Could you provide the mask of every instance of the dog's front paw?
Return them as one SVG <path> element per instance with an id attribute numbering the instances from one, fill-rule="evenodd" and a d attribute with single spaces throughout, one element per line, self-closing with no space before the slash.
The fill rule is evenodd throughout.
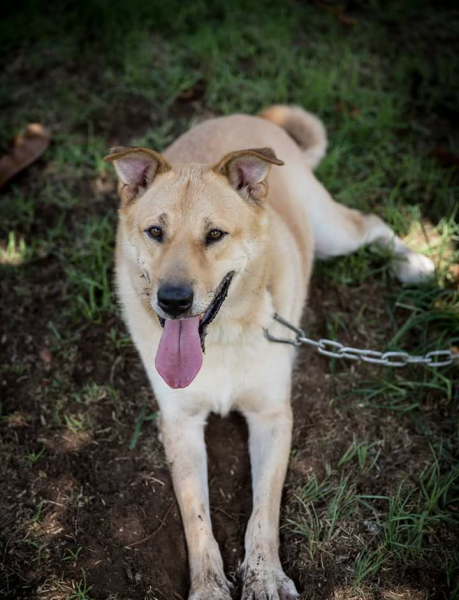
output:
<path id="1" fill-rule="evenodd" d="M 292 580 L 287 577 L 280 567 L 264 564 L 260 558 L 253 564 L 248 564 L 243 570 L 243 587 L 242 600 L 295 600 L 299 595 Z"/>
<path id="2" fill-rule="evenodd" d="M 392 260 L 392 270 L 401 283 L 419 283 L 427 280 L 434 276 L 435 266 L 431 259 L 424 255 L 410 251 L 405 254 L 398 256 Z"/>

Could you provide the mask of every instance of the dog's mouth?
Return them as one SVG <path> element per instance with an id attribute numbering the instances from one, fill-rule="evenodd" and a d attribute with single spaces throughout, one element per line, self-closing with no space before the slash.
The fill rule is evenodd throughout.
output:
<path id="1" fill-rule="evenodd" d="M 184 388 L 191 384 L 201 368 L 205 349 L 205 338 L 208 327 L 216 317 L 227 296 L 230 285 L 235 273 L 231 271 L 223 278 L 216 291 L 212 301 L 204 313 L 194 317 L 179 319 L 165 319 L 159 316 L 158 317 L 163 330 L 155 361 L 157 371 L 171 388 Z"/>

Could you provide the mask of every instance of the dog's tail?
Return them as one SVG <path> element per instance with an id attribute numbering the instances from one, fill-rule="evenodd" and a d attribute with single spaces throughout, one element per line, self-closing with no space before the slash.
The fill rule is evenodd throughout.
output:
<path id="1" fill-rule="evenodd" d="M 284 128 L 291 137 L 295 140 L 302 150 L 306 162 L 311 169 L 315 169 L 321 160 L 325 155 L 327 147 L 327 137 L 325 128 L 322 122 L 314 115 L 297 106 L 275 105 L 262 111 L 258 116 L 266 119 Z"/>

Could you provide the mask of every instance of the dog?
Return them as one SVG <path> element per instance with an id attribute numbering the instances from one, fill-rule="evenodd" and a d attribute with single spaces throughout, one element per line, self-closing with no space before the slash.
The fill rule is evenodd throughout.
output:
<path id="1" fill-rule="evenodd" d="M 247 418 L 253 485 L 253 509 L 245 534 L 245 557 L 241 568 L 243 600 L 291 600 L 299 595 L 293 582 L 284 572 L 279 559 L 279 518 L 282 490 L 287 468 L 292 433 L 291 384 L 295 349 L 291 345 L 270 343 L 262 332 L 269 327 L 271 334 L 284 336 L 281 326 L 272 320 L 275 312 L 298 326 L 306 300 L 314 257 L 325 258 L 348 254 L 369 243 L 392 250 L 394 274 L 403 282 L 416 282 L 432 275 L 435 266 L 428 258 L 411 251 L 377 215 L 366 215 L 336 203 L 312 173 L 326 152 L 327 136 L 321 120 L 301 108 L 276 105 L 255 116 L 235 115 L 206 120 L 177 139 L 162 155 L 150 149 L 117 147 L 104 160 L 113 163 L 118 176 L 120 203 L 116 250 L 116 283 L 126 322 L 139 352 L 160 407 L 160 430 L 187 539 L 191 583 L 190 600 L 231 600 L 231 585 L 225 576 L 221 554 L 211 529 L 204 430 L 210 411 L 225 416 L 234 409 Z"/>

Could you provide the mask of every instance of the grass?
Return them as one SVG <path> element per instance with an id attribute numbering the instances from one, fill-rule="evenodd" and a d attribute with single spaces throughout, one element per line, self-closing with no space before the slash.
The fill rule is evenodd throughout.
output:
<path id="1" fill-rule="evenodd" d="M 141 432 L 144 423 L 153 421 L 157 420 L 159 413 L 149 413 L 146 406 L 144 404 L 137 418 L 134 431 L 132 437 L 129 447 L 130 450 L 134 450 L 136 448 Z"/>
<path id="2" fill-rule="evenodd" d="M 82 569 L 82 579 L 78 582 L 74 584 L 74 588 L 72 592 L 67 596 L 66 600 L 91 600 L 89 593 L 93 587 L 92 585 L 88 585 L 85 571 Z"/>
<path id="3" fill-rule="evenodd" d="M 83 488 L 95 484 L 84 474 L 105 460 L 87 453 L 127 449 L 133 462 L 147 455 L 160 483 L 164 467 L 143 427 L 158 416 L 145 402 L 147 385 L 116 305 L 112 277 L 117 205 L 115 177 L 102 159 L 113 144 L 148 146 L 160 151 L 194 123 L 213 114 L 254 113 L 273 102 L 297 103 L 318 114 L 326 124 L 330 140 L 328 154 L 317 170 L 318 177 L 341 203 L 379 215 L 414 247 L 432 257 L 437 266 L 436 281 L 418 287 L 398 285 L 389 269 L 390 253 L 364 247 L 355 254 L 316 265 L 308 331 L 352 346 L 422 355 L 439 349 L 459 349 L 459 226 L 458 219 L 457 52 L 458 10 L 445 3 L 378 1 L 337 4 L 262 1 L 253 6 L 241 1 L 194 2 L 135 0 L 129 3 L 83 0 L 77 5 L 29 0 L 20 6 L 8 1 L 0 26 L 0 37 L 6 58 L 0 82 L 0 150 L 29 122 L 39 121 L 51 128 L 52 143 L 40 161 L 6 187 L 0 198 L 0 284 L 3 298 L 1 378 L 7 391 L 0 400 L 0 424 L 6 459 L 9 508 L 2 513 L 19 527 L 6 537 L 11 554 L 5 597 L 28 596 L 67 569 L 68 580 L 81 579 L 70 591 L 41 591 L 40 600 L 48 600 L 57 592 L 65 600 L 122 594 L 140 598 L 174 594 L 142 575 L 140 588 L 100 590 L 100 575 L 79 550 L 97 539 L 82 541 L 77 519 L 88 518 L 95 505 L 79 503 L 62 517 L 76 551 L 66 551 L 60 538 L 33 583 L 25 583 L 35 546 L 14 545 L 15 535 L 24 535 L 20 524 L 41 519 L 45 500 L 66 485 L 57 477 L 68 472 L 73 489 L 62 496 L 83 494 Z M 284 565 L 312 598 L 322 597 L 312 583 L 323 577 L 333 589 L 348 585 L 350 595 L 372 599 L 393 593 L 400 581 L 416 588 L 417 580 L 435 598 L 459 598 L 458 499 L 457 364 L 441 369 L 412 366 L 392 370 L 310 356 L 301 352 L 294 393 L 299 425 L 308 427 L 308 436 L 297 435 L 291 464 L 298 465 L 312 457 L 321 466 L 290 477 L 283 507 Z M 84 495 L 111 506 L 115 494 L 109 486 Z M 70 431 L 82 444 L 61 450 L 63 436 Z M 15 464 L 31 464 L 18 488 Z M 120 557 L 113 555 L 114 570 L 123 571 Z M 39 356 L 44 348 L 51 359 L 46 363 Z M 116 537 L 103 547 L 119 547 Z M 242 530 L 227 536 L 242 540 Z"/>
<path id="4" fill-rule="evenodd" d="M 15 231 L 10 231 L 8 235 L 8 239 L 4 247 L 0 247 L 0 264 L 20 265 L 27 259 L 28 250 L 24 238 L 17 239 Z"/>
<path id="5" fill-rule="evenodd" d="M 72 551 L 69 547 L 66 551 L 66 553 L 61 560 L 66 561 L 72 561 L 75 567 L 83 548 L 80 546 L 74 551 Z"/>
<path id="6" fill-rule="evenodd" d="M 314 475 L 299 491 L 296 500 L 295 517 L 287 520 L 287 524 L 302 541 L 310 560 L 321 560 L 318 555 L 326 556 L 332 554 L 338 539 L 348 545 L 345 551 L 355 554 L 356 546 L 359 551 L 354 560 L 349 562 L 347 569 L 350 582 L 358 588 L 363 583 L 376 582 L 378 574 L 383 566 L 389 569 L 398 563 L 413 565 L 422 560 L 438 562 L 431 541 L 448 528 L 458 527 L 457 503 L 459 496 L 459 465 L 449 457 L 448 468 L 444 466 L 444 447 L 431 448 L 431 459 L 418 476 L 412 475 L 391 489 L 387 495 L 369 495 L 356 493 L 355 469 L 365 474 L 368 445 L 356 442 L 355 437 L 353 443 L 340 459 L 335 470 L 329 469 L 324 479 L 320 483 Z M 450 549 L 451 557 L 448 563 L 453 570 L 459 568 L 459 557 L 456 551 Z M 362 522 L 367 534 L 363 536 L 358 522 Z M 379 456 L 379 452 L 370 466 L 374 467 Z M 359 460 L 352 466 L 354 456 Z M 346 474 L 341 470 L 350 467 Z"/>
<path id="7" fill-rule="evenodd" d="M 34 464 L 40 460 L 44 455 L 47 449 L 43 448 L 40 451 L 36 452 L 27 450 L 26 455 L 27 459 L 29 460 L 31 464 Z"/>
<path id="8" fill-rule="evenodd" d="M 297 534 L 305 537 L 308 548 L 309 555 L 313 560 L 317 550 L 324 549 L 339 533 L 338 526 L 352 513 L 356 500 L 355 489 L 350 485 L 348 476 L 343 476 L 334 483 L 331 471 L 324 480 L 319 483 L 314 476 L 298 495 L 297 500 L 302 508 L 299 512 L 302 516 L 301 520 L 292 519 L 288 522 Z"/>
<path id="9" fill-rule="evenodd" d="M 367 551 L 363 550 L 357 557 L 354 564 L 353 583 L 357 588 L 367 579 L 376 576 L 387 559 L 382 549 L 378 549 L 374 551 Z"/>
<path id="10" fill-rule="evenodd" d="M 70 308 L 73 318 L 77 319 L 80 314 L 88 320 L 94 322 L 100 322 L 108 313 L 114 309 L 111 294 L 111 280 L 113 265 L 113 220 L 96 218 L 84 223 L 76 232 L 79 240 L 79 246 L 68 248 L 64 253 L 61 260 L 66 275 L 70 284 Z"/>
<path id="11" fill-rule="evenodd" d="M 84 431 L 85 427 L 84 422 L 83 424 L 82 420 L 78 420 L 77 418 L 70 415 L 65 414 L 64 416 L 64 420 L 68 428 L 71 431 L 75 434 L 79 432 Z"/>
<path id="12" fill-rule="evenodd" d="M 366 442 L 357 442 L 355 435 L 351 445 L 338 462 L 338 468 L 355 459 L 361 471 L 371 470 L 375 465 L 382 450 L 375 448 L 381 444 L 378 441 L 370 443 Z"/>
<path id="13" fill-rule="evenodd" d="M 41 500 L 38 505 L 36 511 L 35 516 L 34 514 L 33 521 L 35 522 L 39 522 L 41 518 L 42 508 L 43 508 L 44 500 Z"/>

